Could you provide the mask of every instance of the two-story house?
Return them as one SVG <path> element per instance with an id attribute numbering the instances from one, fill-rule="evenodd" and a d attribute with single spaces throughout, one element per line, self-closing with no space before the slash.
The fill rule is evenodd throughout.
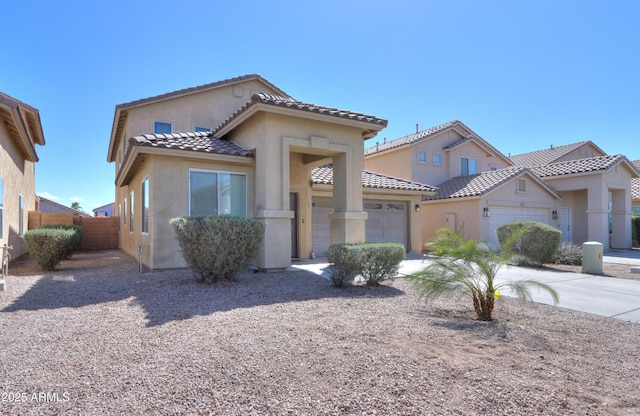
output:
<path id="1" fill-rule="evenodd" d="M 639 175 L 637 168 L 622 155 L 608 156 L 592 142 L 582 142 L 509 157 L 505 156 L 459 121 L 453 121 L 365 149 L 365 168 L 415 181 L 433 184 L 439 188 L 434 195 L 424 197 L 423 205 L 422 232 L 424 242 L 431 241 L 439 228 L 449 228 L 468 238 L 488 241 L 493 247 L 497 247 L 496 228 L 504 223 L 516 220 L 533 220 L 553 225 L 563 232 L 563 240 L 569 242 L 600 241 L 609 248 L 611 227 L 611 247 L 626 248 L 631 246 L 630 212 L 631 204 L 631 179 Z"/>
<path id="2" fill-rule="evenodd" d="M 268 270 L 289 267 L 292 257 L 307 257 L 314 251 L 320 256 L 330 243 L 365 241 L 366 235 L 376 231 L 367 229 L 369 214 L 363 207 L 363 199 L 370 198 L 384 208 L 383 220 L 401 210 L 405 234 L 401 237 L 409 250 L 419 251 L 421 247 L 419 206 L 422 196 L 432 194 L 435 188 L 405 180 L 363 171 L 364 140 L 374 137 L 388 122 L 374 116 L 297 101 L 259 75 L 247 75 L 118 105 L 115 111 L 107 159 L 115 164 L 115 215 L 120 217 L 120 247 L 152 269 L 186 267 L 169 221 L 178 216 L 234 214 L 258 219 L 266 224 L 265 240 L 256 261 L 258 268 Z"/>
<path id="3" fill-rule="evenodd" d="M 6 244 L 13 247 L 10 251 L 13 259 L 27 252 L 22 236 L 27 229 L 28 223 L 28 211 L 34 210 L 36 205 L 35 182 L 35 163 L 39 160 L 36 151 L 36 145 L 44 146 L 45 142 L 39 111 L 27 104 L 0 92 L 0 159 L 0 246 Z"/>

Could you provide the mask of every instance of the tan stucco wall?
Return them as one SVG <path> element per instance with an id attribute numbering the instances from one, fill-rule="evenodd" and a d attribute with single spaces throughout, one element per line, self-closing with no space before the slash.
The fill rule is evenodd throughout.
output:
<path id="1" fill-rule="evenodd" d="M 397 149 L 365 157 L 365 169 L 422 183 L 436 186 L 441 183 L 460 175 L 460 160 L 464 157 L 477 160 L 477 172 L 507 167 L 507 163 L 497 156 L 491 154 L 474 142 L 467 142 L 450 150 L 443 149 L 463 138 L 459 132 L 452 129 L 440 133 L 409 146 L 404 146 Z M 425 152 L 427 162 L 423 163 L 418 161 L 418 152 Z M 434 156 L 437 152 L 441 155 L 442 164 L 434 164 Z"/>
<path id="2" fill-rule="evenodd" d="M 19 195 L 24 196 L 23 225 L 23 232 L 28 231 L 28 212 L 35 209 L 35 164 L 22 158 L 9 134 L 4 123 L 0 123 L 0 178 L 3 182 L 2 194 L 3 198 L 2 238 L 0 238 L 0 246 L 5 243 L 14 247 L 9 251 L 13 259 L 27 252 L 23 240 L 19 233 Z"/>
<path id="3" fill-rule="evenodd" d="M 463 237 L 477 240 L 490 241 L 490 218 L 482 216 L 484 207 L 507 207 L 530 208 L 545 208 L 551 210 L 557 207 L 560 201 L 552 195 L 528 175 L 524 175 L 519 178 L 527 180 L 527 193 L 521 193 L 517 191 L 517 180 L 513 180 L 489 193 L 481 198 L 442 200 L 423 203 L 423 215 L 422 220 L 423 238 L 426 243 L 435 237 L 437 228 L 448 228 L 458 233 Z"/>
<path id="4" fill-rule="evenodd" d="M 120 244 L 124 251 L 137 258 L 138 254 L 137 249 L 139 243 L 145 246 L 142 252 L 143 264 L 152 269 L 161 269 L 186 267 L 173 230 L 169 222 L 174 217 L 188 215 L 189 199 L 189 169 L 198 169 L 247 174 L 247 203 L 249 213 L 253 204 L 254 173 L 252 165 L 239 164 L 191 159 L 180 159 L 158 155 L 147 155 L 144 163 L 128 185 L 117 189 L 116 207 L 122 204 L 125 197 L 129 200 L 131 190 L 134 190 L 134 203 L 135 213 L 133 234 L 129 230 L 130 217 L 127 213 L 127 225 L 123 224 L 123 215 L 120 219 Z M 141 232 L 141 214 L 142 204 L 141 195 L 142 181 L 149 176 L 149 234 Z M 246 158 L 239 159 L 244 162 Z"/>
<path id="5" fill-rule="evenodd" d="M 574 203 L 572 207 L 573 225 L 573 242 L 580 244 L 585 241 L 597 241 L 602 243 L 605 249 L 609 247 L 609 211 L 610 191 L 616 192 L 611 210 L 613 217 L 612 247 L 617 248 L 631 248 L 631 242 L 631 170 L 620 164 L 605 172 L 595 174 L 554 178 L 545 178 L 546 182 L 563 194 L 577 190 L 586 192 L 586 198 L 581 198 L 574 194 Z M 586 232 L 586 236 L 581 233 Z"/>

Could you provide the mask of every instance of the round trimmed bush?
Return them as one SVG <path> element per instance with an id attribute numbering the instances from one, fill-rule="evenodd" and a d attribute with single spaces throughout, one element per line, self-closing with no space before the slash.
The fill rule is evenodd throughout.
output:
<path id="1" fill-rule="evenodd" d="M 181 217 L 173 218 L 170 222 L 176 234 L 184 259 L 198 281 L 210 283 L 220 280 L 230 280 L 240 271 L 247 268 L 255 259 L 264 236 L 264 223 L 260 221 L 236 216 L 223 215 L 219 216 L 191 217 Z"/>
<path id="2" fill-rule="evenodd" d="M 562 236 L 561 231 L 549 225 L 540 222 L 530 221 L 515 221 L 499 226 L 496 231 L 501 250 L 506 253 L 527 257 L 531 263 L 539 265 L 554 262 L 561 244 Z"/>

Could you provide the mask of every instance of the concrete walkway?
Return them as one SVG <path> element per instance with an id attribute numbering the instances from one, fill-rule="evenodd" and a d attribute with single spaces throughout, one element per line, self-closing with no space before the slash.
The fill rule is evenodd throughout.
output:
<path id="1" fill-rule="evenodd" d="M 533 279 L 548 284 L 556 290 L 560 297 L 560 303 L 556 306 L 565 308 L 628 321 L 640 323 L 640 281 L 607 277 L 594 275 L 508 266 L 503 266 L 497 277 L 498 282 L 529 279 Z M 606 250 L 603 254 L 603 262 L 624 264 L 630 267 L 640 267 L 640 250 Z M 328 279 L 329 275 L 326 259 L 319 258 L 314 260 L 295 262 L 291 269 L 302 269 L 316 274 Z M 402 262 L 399 272 L 399 278 L 422 270 L 429 264 L 427 259 L 423 259 L 421 255 L 409 254 L 407 260 Z M 546 293 L 533 289 L 531 292 L 533 301 L 553 305 L 552 298 Z M 504 295 L 509 296 L 508 291 L 501 291 Z"/>

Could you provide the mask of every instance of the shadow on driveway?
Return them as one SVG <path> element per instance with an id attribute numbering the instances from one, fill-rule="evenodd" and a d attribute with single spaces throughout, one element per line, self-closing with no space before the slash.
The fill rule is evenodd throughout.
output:
<path id="1" fill-rule="evenodd" d="M 301 302 L 326 298 L 379 298 L 392 297 L 404 294 L 400 289 L 385 285 L 375 288 L 356 286 L 336 289 L 331 282 L 313 273 L 304 270 L 275 273 L 262 273 L 244 272 L 239 274 L 235 280 L 210 285 L 198 283 L 188 269 L 179 269 L 150 272 L 139 272 L 137 261 L 119 249 L 76 253 L 72 258 L 60 264 L 57 270 L 50 272 L 37 271 L 37 275 L 25 275 L 9 276 L 7 283 L 13 290 L 0 295 L 0 305 L 4 306 L 0 313 L 66 308 L 81 308 L 85 306 L 125 301 L 126 307 L 140 307 L 144 310 L 147 327 L 162 325 L 171 321 L 184 320 L 196 316 L 203 316 L 235 309 L 291 302 Z M 15 272 L 22 275 L 21 269 L 18 265 Z"/>

